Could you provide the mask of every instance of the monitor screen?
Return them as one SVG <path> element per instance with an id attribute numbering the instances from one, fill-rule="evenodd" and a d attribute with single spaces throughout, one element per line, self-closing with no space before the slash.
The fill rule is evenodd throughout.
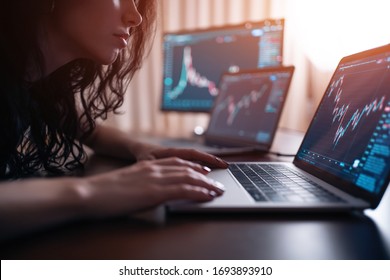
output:
<path id="1" fill-rule="evenodd" d="M 367 55 L 357 55 L 342 61 L 337 68 L 314 117 L 312 123 L 298 152 L 296 160 L 305 162 L 309 167 L 315 167 L 329 178 L 333 175 L 342 180 L 353 184 L 357 187 L 373 194 L 379 194 L 383 189 L 383 185 L 390 173 L 390 90 L 390 47 L 386 46 L 379 52 L 367 52 Z"/>
<path id="2" fill-rule="evenodd" d="M 236 25 L 164 34 L 163 39 L 164 62 L 163 71 L 162 104 L 161 109 L 165 111 L 208 112 L 212 109 L 215 99 L 219 91 L 218 86 L 221 75 L 225 72 L 237 72 L 241 70 L 282 65 L 282 59 L 284 24 L 284 19 L 273 19 Z"/>
<path id="3" fill-rule="evenodd" d="M 271 145 L 288 91 L 291 79 L 293 75 L 294 67 L 270 67 L 234 73 L 227 73 L 222 76 L 220 84 L 220 92 L 216 100 L 210 117 L 210 121 L 206 135 L 206 140 L 216 140 L 219 142 L 229 141 L 238 143 L 242 145 L 269 147 Z"/>

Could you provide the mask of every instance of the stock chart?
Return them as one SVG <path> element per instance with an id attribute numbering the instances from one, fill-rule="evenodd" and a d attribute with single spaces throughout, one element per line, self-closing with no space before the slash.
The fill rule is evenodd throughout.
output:
<path id="1" fill-rule="evenodd" d="M 264 21 L 252 24 L 232 26 L 166 34 L 163 39 L 164 55 L 162 101 L 161 109 L 175 111 L 192 111 L 209 112 L 213 107 L 215 98 L 218 94 L 218 88 L 221 75 L 226 72 L 237 72 L 241 70 L 260 68 L 270 66 L 276 66 L 282 64 L 283 31 L 284 24 L 282 19 L 275 21 Z"/>
<path id="2" fill-rule="evenodd" d="M 305 139 L 299 152 L 298 157 L 331 173 L 342 177 L 346 180 L 354 183 L 364 189 L 371 192 L 378 192 L 383 177 L 388 171 L 388 163 L 390 156 L 390 56 L 386 58 L 372 58 L 366 61 L 360 61 L 340 67 L 335 74 L 325 93 L 317 112 L 307 133 Z"/>
<path id="3" fill-rule="evenodd" d="M 269 73 L 248 74 L 229 76 L 225 77 L 221 82 L 222 86 L 214 108 L 212 112 L 209 128 L 213 129 L 218 131 L 220 135 L 235 136 L 253 140 L 253 142 L 262 143 L 269 143 L 276 128 L 276 127 L 285 100 L 292 74 L 286 71 L 277 73 L 267 72 Z"/>

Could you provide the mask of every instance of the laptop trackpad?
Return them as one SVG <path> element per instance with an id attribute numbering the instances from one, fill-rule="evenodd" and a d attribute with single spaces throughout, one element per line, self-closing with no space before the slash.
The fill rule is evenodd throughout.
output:
<path id="1" fill-rule="evenodd" d="M 209 173 L 207 177 L 211 178 L 221 183 L 225 186 L 226 190 L 223 195 L 208 203 L 209 204 L 226 204 L 233 205 L 248 204 L 248 202 L 254 202 L 254 201 L 241 185 L 235 180 L 228 170 L 222 169 L 224 170 L 215 170 Z"/>
<path id="2" fill-rule="evenodd" d="M 170 210 L 189 211 L 193 210 L 198 211 L 204 209 L 211 209 L 215 208 L 219 209 L 235 207 L 240 207 L 251 203 L 255 203 L 248 193 L 240 186 L 232 176 L 229 171 L 224 169 L 225 170 L 215 170 L 206 176 L 222 183 L 226 189 L 225 193 L 221 196 L 216 198 L 212 201 L 209 202 L 199 203 L 185 201 L 181 201 L 169 204 Z"/>

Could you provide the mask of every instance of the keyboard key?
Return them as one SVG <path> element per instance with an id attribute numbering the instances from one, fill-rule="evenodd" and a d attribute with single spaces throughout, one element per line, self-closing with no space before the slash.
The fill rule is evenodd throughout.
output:
<path id="1" fill-rule="evenodd" d="M 257 201 L 264 201 L 268 200 L 273 201 L 283 201 L 300 202 L 307 201 L 312 202 L 316 201 L 329 202 L 331 201 L 342 202 L 343 200 L 330 193 L 317 184 L 307 178 L 303 175 L 291 170 L 286 166 L 274 164 L 230 164 L 229 169 L 250 195 Z"/>

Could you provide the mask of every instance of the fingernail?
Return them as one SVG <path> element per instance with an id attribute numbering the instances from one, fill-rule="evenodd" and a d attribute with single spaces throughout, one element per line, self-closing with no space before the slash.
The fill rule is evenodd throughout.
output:
<path id="1" fill-rule="evenodd" d="M 205 166 L 203 166 L 203 170 L 204 170 L 209 173 L 210 171 L 211 173 L 211 169 L 209 167 Z"/>
<path id="2" fill-rule="evenodd" d="M 217 181 L 214 182 L 214 183 L 217 188 L 223 191 L 227 190 L 226 189 L 223 184 Z"/>
<path id="3" fill-rule="evenodd" d="M 209 195 L 214 198 L 218 196 L 216 192 L 214 191 L 209 191 Z"/>

